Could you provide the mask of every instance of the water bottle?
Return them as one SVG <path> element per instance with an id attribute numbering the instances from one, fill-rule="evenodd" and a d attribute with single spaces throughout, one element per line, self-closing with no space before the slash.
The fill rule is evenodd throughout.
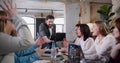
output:
<path id="1" fill-rule="evenodd" d="M 56 48 L 55 42 L 52 42 L 51 54 L 51 57 L 52 63 L 55 63 L 56 54 L 56 50 L 55 46 Z"/>
<path id="2" fill-rule="evenodd" d="M 53 50 L 56 46 L 55 42 L 52 42 L 52 48 Z"/>
<path id="3" fill-rule="evenodd" d="M 55 49 L 51 49 L 51 60 L 54 61 L 55 57 Z"/>
<path id="4" fill-rule="evenodd" d="M 70 48 L 71 46 L 70 53 L 70 57 L 69 61 L 71 62 L 68 63 L 76 63 L 75 58 L 76 53 L 75 55 L 76 51 L 71 45 Z"/>
<path id="5" fill-rule="evenodd" d="M 51 58 L 54 58 L 55 56 L 55 42 L 52 42 L 51 54 Z"/>

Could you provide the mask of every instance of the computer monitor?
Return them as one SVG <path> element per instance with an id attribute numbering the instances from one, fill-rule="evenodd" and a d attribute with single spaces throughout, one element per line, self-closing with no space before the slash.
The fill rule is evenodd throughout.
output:
<path id="1" fill-rule="evenodd" d="M 64 38 L 66 38 L 66 33 L 56 33 L 55 41 L 63 41 Z"/>

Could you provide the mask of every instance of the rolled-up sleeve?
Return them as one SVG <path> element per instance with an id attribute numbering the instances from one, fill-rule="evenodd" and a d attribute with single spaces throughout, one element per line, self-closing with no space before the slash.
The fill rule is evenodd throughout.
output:
<path id="1" fill-rule="evenodd" d="M 19 57 L 15 57 L 15 61 L 17 62 L 14 63 L 33 63 L 35 61 L 39 59 L 39 57 L 37 53 L 36 52 L 30 55 Z"/>
<path id="2" fill-rule="evenodd" d="M 33 45 L 27 49 L 21 51 L 15 52 L 15 55 L 19 57 L 22 56 L 23 56 L 30 53 L 35 50 L 38 46 L 39 45 L 35 44 Z"/>

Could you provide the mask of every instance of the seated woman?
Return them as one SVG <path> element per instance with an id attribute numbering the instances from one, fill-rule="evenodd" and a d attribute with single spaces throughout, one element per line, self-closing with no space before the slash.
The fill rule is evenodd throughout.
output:
<path id="1" fill-rule="evenodd" d="M 78 28 L 76 28 L 76 32 L 77 38 L 75 41 L 76 46 L 77 45 L 80 45 L 83 51 L 83 53 L 87 51 L 88 49 L 89 51 L 89 48 L 93 45 L 94 41 L 92 37 L 91 36 L 89 26 L 85 24 L 79 24 Z"/>
<path id="2" fill-rule="evenodd" d="M 19 28 L 20 30 L 16 31 L 16 29 L 15 29 L 15 25 L 11 22 L 11 20 L 8 19 L 9 16 L 8 15 L 5 11 L 0 11 L 0 36 L 1 37 L 0 40 L 2 41 L 0 42 L 1 43 L 0 46 L 1 46 L 1 48 L 4 48 L 0 50 L 1 51 L 1 54 L 0 54 L 0 63 L 4 62 L 3 63 L 6 63 L 6 62 L 11 61 L 11 62 L 14 62 L 14 60 L 13 61 L 11 59 L 14 59 L 15 56 L 15 63 L 32 63 L 34 61 L 38 60 L 40 56 L 45 52 L 45 49 L 40 49 L 39 46 L 41 46 L 44 41 L 43 41 L 44 38 L 42 39 L 42 38 L 39 38 L 36 40 L 37 43 L 34 44 L 33 46 L 32 44 L 29 44 L 29 40 L 31 42 L 31 41 L 34 41 L 32 40 L 31 34 L 29 34 L 30 33 L 30 31 L 29 32 L 27 32 L 29 29 L 28 29 L 27 25 L 24 24 L 24 26 L 22 25 L 20 26 L 20 28 Z M 9 55 L 9 56 L 2 53 L 2 50 L 4 51 L 4 53 L 8 54 L 9 51 L 10 53 L 13 52 L 14 53 L 15 52 L 15 55 L 13 57 Z M 3 36 L 3 33 L 7 35 L 7 37 L 5 38 L 5 36 Z M 26 40 L 26 37 L 29 37 L 29 39 Z M 8 41 L 7 43 L 5 42 L 4 41 L 6 41 L 6 38 L 7 38 L 7 41 Z M 23 28 L 25 26 L 25 28 L 27 28 L 27 30 L 26 30 Z M 2 58 L 4 61 L 1 60 Z M 9 36 L 10 38 L 7 38 Z M 8 46 L 7 48 L 5 46 Z M 12 58 L 9 58 L 9 57 L 12 57 Z M 7 59 L 7 61 L 4 60 Z M 18 36 L 17 34 L 19 34 Z M 22 35 L 21 37 L 20 35 Z M 5 38 L 5 39 L 3 39 L 3 38 Z M 4 42 L 3 44 L 2 42 Z M 12 51 L 11 49 L 13 49 Z M 3 55 L 1 55 L 1 54 L 3 54 Z M 2 56 L 4 56 L 3 58 Z M 9 60 L 7 58 L 9 58 Z M 16 33 L 19 32 L 19 33 Z M 24 33 L 22 34 L 22 33 Z M 4 37 L 2 38 L 2 37 Z M 5 40 L 3 41 L 3 40 Z M 20 21 L 19 21 L 20 22 Z M 22 26 L 23 26 L 23 27 Z M 26 32 L 25 32 L 26 31 Z M 25 35 L 25 36 L 24 35 Z M 20 40 L 21 39 L 21 40 Z M 9 40 L 9 41 L 8 40 Z M 4 44 L 4 45 L 3 45 Z M 32 46 L 31 45 L 32 45 Z M 29 47 L 28 47 L 29 46 Z M 31 46 L 31 47 L 30 46 Z M 5 50 L 4 50 L 5 49 Z M 6 51 L 6 52 L 5 51 Z"/>
<path id="3" fill-rule="evenodd" d="M 94 44 L 89 50 L 84 53 L 85 54 L 85 58 L 90 60 L 94 60 L 99 59 L 98 61 L 102 62 L 100 60 L 100 59 L 105 56 L 110 54 L 110 51 L 115 44 L 115 38 L 111 35 L 113 34 L 109 34 L 109 31 L 106 25 L 103 21 L 96 21 L 93 26 L 93 34 L 91 35 L 96 36 L 97 36 L 95 40 Z"/>
<path id="4" fill-rule="evenodd" d="M 39 38 L 35 41 L 38 43 L 36 43 L 27 49 L 21 50 L 22 51 L 18 51 L 16 52 L 15 50 L 15 57 L 14 55 L 15 59 L 15 63 L 24 63 L 22 62 L 27 63 L 29 60 L 29 63 L 33 63 L 31 62 L 38 60 L 41 55 L 45 52 L 45 49 L 40 49 L 39 46 L 40 46 L 44 43 L 43 39 L 45 38 Z M 7 18 L 0 18 L 0 32 L 2 33 L 3 32 L 7 34 L 12 36 L 13 37 L 17 37 L 17 33 L 18 34 L 16 30 L 15 31 L 15 27 L 14 24 L 9 21 L 9 24 L 7 23 L 7 19 L 6 21 Z M 0 11 L 0 16 L 5 17 L 7 17 L 7 15 L 4 11 Z M 10 27 L 14 29 L 6 29 L 8 28 L 8 24 L 9 26 Z M 6 30 L 4 30 L 5 27 Z"/>
<path id="5" fill-rule="evenodd" d="M 77 37 L 75 40 L 74 44 L 79 45 L 82 47 L 83 53 L 89 49 L 92 45 L 94 42 L 93 38 L 91 37 L 90 30 L 88 26 L 89 25 L 83 24 L 76 24 L 75 29 Z M 68 51 L 68 45 L 69 43 L 67 39 L 65 38 L 63 42 L 64 47 L 66 50 L 67 53 Z"/>
<path id="6" fill-rule="evenodd" d="M 110 55 L 109 62 L 107 63 L 120 63 L 120 18 L 119 18 L 115 20 L 114 23 L 114 28 L 113 32 L 114 36 L 115 37 L 117 41 L 115 46 L 114 46 Z"/>
<path id="7" fill-rule="evenodd" d="M 12 6 L 12 1 L 10 0 L 2 0 L 0 4 L 0 8 L 8 14 L 3 15 L 4 13 L 0 11 L 0 63 L 14 63 L 14 55 L 13 53 L 17 51 L 23 50 L 29 48 L 32 44 L 33 40 L 34 41 L 31 35 L 30 31 L 27 26 L 27 25 L 24 20 L 19 17 L 16 11 L 16 7 Z M 12 30 L 17 30 L 18 33 L 19 31 L 19 37 L 12 37 L 10 34 Z M 11 25 L 14 24 L 15 26 L 15 28 Z"/>

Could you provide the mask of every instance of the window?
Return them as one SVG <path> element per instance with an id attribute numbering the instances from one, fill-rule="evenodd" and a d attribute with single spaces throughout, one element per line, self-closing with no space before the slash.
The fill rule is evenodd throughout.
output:
<path id="1" fill-rule="evenodd" d="M 34 35 L 35 37 L 34 33 L 35 35 L 35 28 L 34 30 L 35 24 L 35 19 L 31 17 L 22 17 L 27 23 L 28 26 L 32 34 L 32 37 L 35 38 Z M 56 32 L 64 32 L 64 18 L 56 18 L 54 22 L 56 25 Z"/>
<path id="2" fill-rule="evenodd" d="M 55 22 L 56 25 L 56 32 L 64 32 L 64 18 L 55 18 L 54 24 Z"/>
<path id="3" fill-rule="evenodd" d="M 28 26 L 32 34 L 33 39 L 34 37 L 34 23 L 35 19 L 31 17 L 22 17 L 27 23 Z"/>

